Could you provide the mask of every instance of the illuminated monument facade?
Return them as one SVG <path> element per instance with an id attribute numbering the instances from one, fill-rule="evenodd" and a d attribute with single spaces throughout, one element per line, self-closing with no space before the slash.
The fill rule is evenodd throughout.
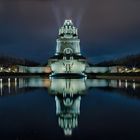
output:
<path id="1" fill-rule="evenodd" d="M 78 37 L 78 29 L 75 27 L 74 26 L 71 20 L 65 20 L 64 24 L 63 25 L 59 30 L 59 35 L 57 41 L 56 52 L 54 56 L 49 59 L 49 65 L 50 65 L 53 72 L 52 75 L 59 74 L 77 74 L 84 75 L 85 70 L 86 66 L 86 59 L 81 55 L 80 46 L 80 40 Z"/>

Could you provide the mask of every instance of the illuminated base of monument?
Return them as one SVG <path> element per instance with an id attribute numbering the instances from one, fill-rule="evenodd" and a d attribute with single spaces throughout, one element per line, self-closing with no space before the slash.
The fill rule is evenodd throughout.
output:
<path id="1" fill-rule="evenodd" d="M 79 56 L 73 54 L 69 55 L 60 54 L 62 55 L 56 55 L 50 58 L 48 62 L 49 62 L 49 66 L 50 64 L 52 71 L 52 75 L 50 76 L 58 76 L 62 77 L 60 76 L 64 77 L 64 76 L 66 77 L 71 75 L 72 76 L 77 76 L 86 77 L 85 73 L 84 73 L 87 61 L 86 63 L 86 61 L 85 57 L 81 56 L 83 55 Z"/>

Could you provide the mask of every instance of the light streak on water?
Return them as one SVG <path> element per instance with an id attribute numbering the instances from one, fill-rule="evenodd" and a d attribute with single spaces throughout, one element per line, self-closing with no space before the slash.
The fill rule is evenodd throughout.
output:
<path id="1" fill-rule="evenodd" d="M 4 79 L 0 79 L 0 85 L 1 97 L 3 94 L 3 85 L 2 80 Z"/>
<path id="2" fill-rule="evenodd" d="M 11 80 L 12 79 L 8 78 L 8 91 L 10 95 L 11 89 Z"/>

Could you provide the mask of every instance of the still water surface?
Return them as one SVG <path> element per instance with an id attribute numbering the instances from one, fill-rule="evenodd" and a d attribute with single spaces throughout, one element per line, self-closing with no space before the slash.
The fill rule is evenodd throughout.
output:
<path id="1" fill-rule="evenodd" d="M 80 140 L 82 139 L 89 140 L 140 140 L 140 82 L 133 80 L 129 81 L 127 80 L 112 80 L 86 79 L 50 79 L 37 77 L 35 78 L 6 78 L 0 79 L 0 140 L 34 140 L 61 139 Z"/>

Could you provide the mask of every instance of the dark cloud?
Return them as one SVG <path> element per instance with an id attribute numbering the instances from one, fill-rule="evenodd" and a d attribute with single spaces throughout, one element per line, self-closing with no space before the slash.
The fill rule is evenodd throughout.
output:
<path id="1" fill-rule="evenodd" d="M 78 0 L 17 0 L 0 0 L 0 38 L 0 52 L 7 53 L 13 55 L 36 59 L 41 61 L 45 61 L 48 57 L 54 53 L 55 49 L 55 40 L 57 36 L 59 27 L 63 22 L 66 17 L 72 19 L 75 24 L 79 29 L 79 32 L 81 41 L 81 45 L 83 52 L 87 57 L 92 58 L 100 59 L 106 57 L 107 59 L 111 57 L 129 53 L 134 52 L 134 53 L 139 51 L 140 41 L 139 42 L 140 34 L 140 15 L 139 17 L 140 9 L 140 0 L 88 0 L 84 1 Z"/>

